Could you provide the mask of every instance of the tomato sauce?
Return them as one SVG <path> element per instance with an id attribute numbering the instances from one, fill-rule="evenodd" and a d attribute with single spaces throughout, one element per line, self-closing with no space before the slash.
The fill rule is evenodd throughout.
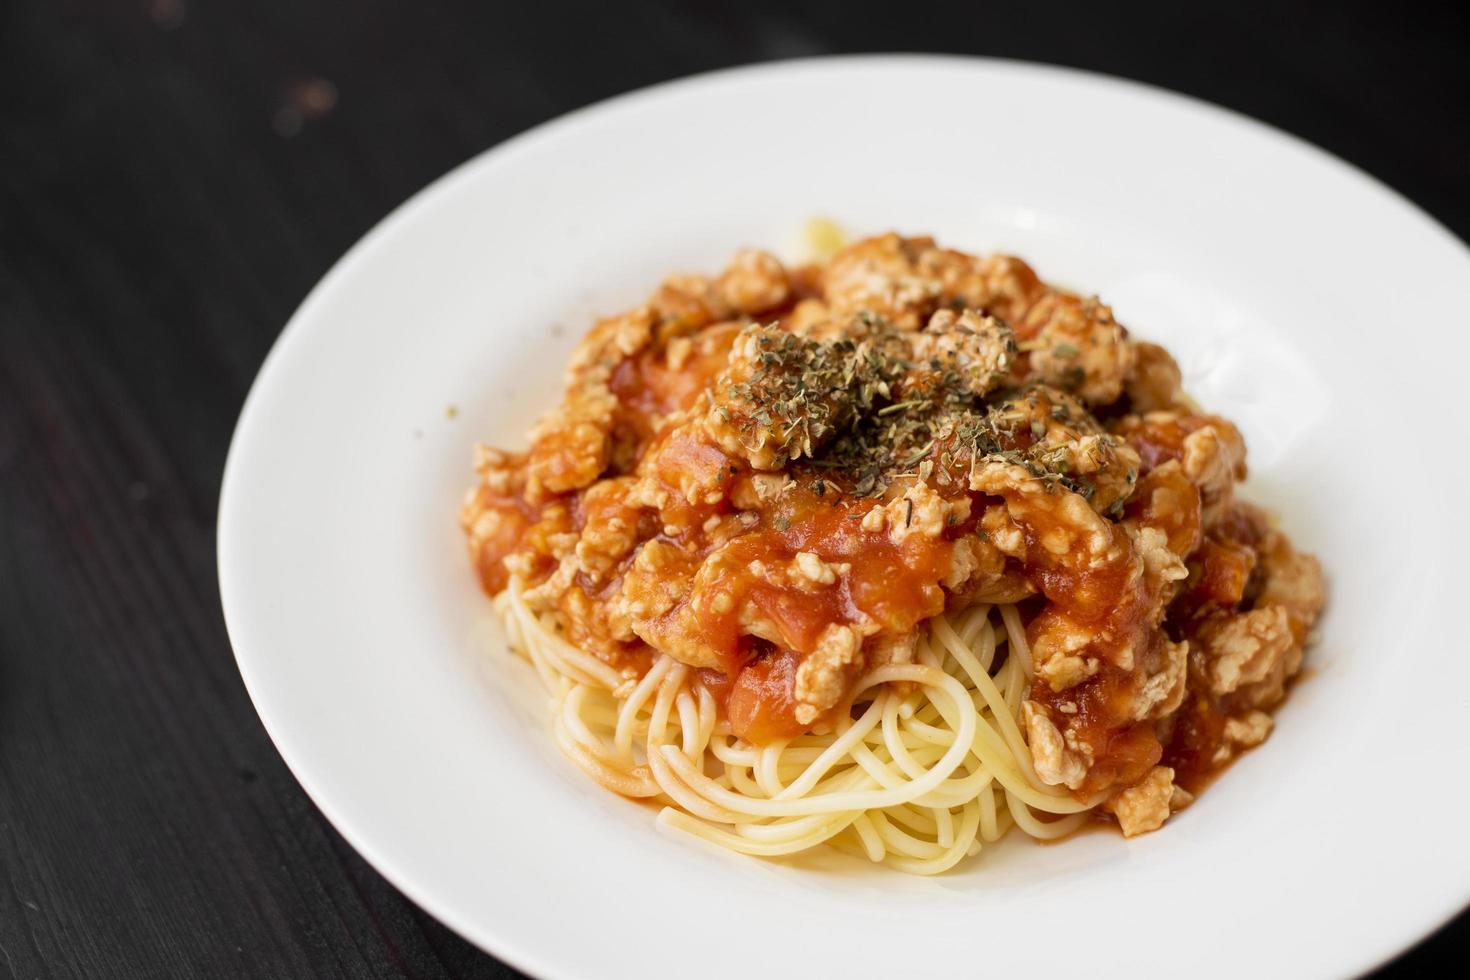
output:
<path id="1" fill-rule="evenodd" d="M 741 670 L 730 685 L 726 710 L 732 733 L 755 744 L 762 744 L 799 735 L 808 727 L 796 720 L 795 678 L 799 663 L 798 655 L 788 650 L 774 650 L 757 658 Z"/>
<path id="2" fill-rule="evenodd" d="M 494 493 L 482 485 L 476 491 L 479 513 L 496 515 L 493 533 L 481 539 L 473 558 L 476 571 L 483 589 L 492 596 L 507 587 L 510 576 L 503 560 L 512 553 L 522 548 L 529 531 L 541 519 L 544 506 L 531 504 L 521 497 Z"/>

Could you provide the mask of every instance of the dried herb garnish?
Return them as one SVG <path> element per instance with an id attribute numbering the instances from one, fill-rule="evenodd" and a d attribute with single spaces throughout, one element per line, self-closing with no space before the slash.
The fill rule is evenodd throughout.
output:
<path id="1" fill-rule="evenodd" d="M 775 448 L 778 464 L 813 455 L 831 436 L 888 403 L 893 382 L 911 366 L 897 352 L 896 335 L 874 320 L 864 329 L 859 340 L 844 338 L 829 342 L 800 337 L 773 327 L 759 329 L 755 336 L 758 369 L 749 380 L 731 385 L 719 408 L 726 421 L 748 430 L 761 429 L 760 437 Z"/>
<path id="2" fill-rule="evenodd" d="M 989 461 L 1015 464 L 1051 485 L 1091 496 L 1093 485 L 1072 475 L 1076 465 L 1068 446 L 1047 444 L 1048 420 L 1072 425 L 1071 409 L 1049 389 L 1039 386 L 1017 387 L 999 372 L 979 383 L 963 369 L 952 348 L 915 364 L 910 342 L 879 317 L 859 313 L 846 337 L 829 341 L 797 336 L 774 327 L 758 328 L 756 369 L 746 381 L 730 386 L 717 402 L 722 418 L 775 450 L 775 465 L 812 471 L 811 490 L 821 497 L 831 485 L 848 496 L 880 496 L 895 479 L 905 476 L 964 483 L 974 468 Z M 1012 351 L 1008 328 L 996 322 L 987 325 L 999 331 Z M 957 323 L 957 333 L 974 334 Z"/>

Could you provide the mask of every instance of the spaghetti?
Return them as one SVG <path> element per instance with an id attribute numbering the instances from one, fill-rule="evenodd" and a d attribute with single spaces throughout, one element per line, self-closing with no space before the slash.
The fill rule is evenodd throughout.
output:
<path id="1" fill-rule="evenodd" d="M 554 732 L 560 748 L 586 774 L 614 793 L 663 803 L 658 822 L 739 852 L 762 856 L 789 855 L 826 843 L 913 874 L 940 873 L 1016 828 L 1037 839 L 1053 840 L 1071 833 L 1090 817 L 1091 805 L 1038 780 L 1019 723 L 1020 706 L 1030 682 L 1024 666 L 1030 658 L 1014 607 L 975 606 L 958 614 L 936 616 L 920 641 L 913 663 L 885 665 L 865 674 L 852 688 L 852 707 L 835 731 L 754 746 L 732 736 L 709 691 L 695 682 L 688 667 L 665 655 L 639 680 L 628 679 L 561 638 L 553 616 L 531 612 L 513 581 L 495 602 L 515 649 L 530 660 L 553 697 Z"/>

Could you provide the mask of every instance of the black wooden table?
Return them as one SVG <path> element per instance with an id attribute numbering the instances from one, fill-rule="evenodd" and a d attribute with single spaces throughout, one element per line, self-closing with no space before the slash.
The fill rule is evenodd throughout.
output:
<path id="1" fill-rule="evenodd" d="M 492 3 L 487 0 L 239 0 L 0 0 L 0 977 L 148 977 L 513 976 L 418 910 L 360 860 L 320 816 L 282 764 L 244 694 L 224 632 L 216 587 L 213 526 L 222 465 L 237 412 L 258 366 L 293 308 L 339 255 L 389 209 L 451 166 L 529 126 L 602 97 L 691 72 L 750 61 L 853 50 L 947 50 L 1035 59 L 1111 72 L 1195 94 L 1279 125 L 1323 145 L 1400 189 L 1462 236 L 1470 235 L 1470 25 L 1466 13 L 1395 2 L 1355 13 L 1339 4 L 1152 3 L 1123 12 L 1110 3 L 982 2 L 882 5 L 764 0 L 736 5 Z M 1398 966 L 1423 968 L 1432 954 L 1470 953 L 1470 920 L 1464 916 Z"/>

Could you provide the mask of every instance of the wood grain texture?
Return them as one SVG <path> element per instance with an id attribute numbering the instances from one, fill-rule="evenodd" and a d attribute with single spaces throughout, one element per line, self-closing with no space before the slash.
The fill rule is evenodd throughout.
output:
<path id="1" fill-rule="evenodd" d="M 537 122 L 608 95 L 690 72 L 755 60 L 856 50 L 947 50 L 1028 58 L 1102 70 L 1178 89 L 1258 116 L 1325 146 L 1401 189 L 1464 238 L 1470 230 L 1469 24 L 1462 5 L 1175 4 L 989 3 L 855 7 L 852 3 L 762 0 L 727 9 L 711 4 L 588 5 L 298 0 L 7 0 L 0 4 L 0 977 L 514 977 L 440 926 L 369 869 L 323 820 L 286 770 L 255 717 L 235 669 L 218 606 L 214 560 L 215 507 L 225 452 L 239 407 L 258 366 L 290 312 L 336 257 L 392 207 L 447 168 Z M 1470 950 L 1470 921 L 1463 917 L 1395 968 L 1407 972 Z"/>

